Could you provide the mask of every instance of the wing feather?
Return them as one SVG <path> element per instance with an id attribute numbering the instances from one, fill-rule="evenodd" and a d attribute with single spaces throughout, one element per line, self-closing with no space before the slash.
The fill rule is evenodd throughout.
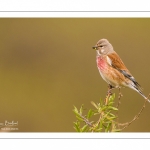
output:
<path id="1" fill-rule="evenodd" d="M 113 52 L 113 53 L 106 55 L 111 59 L 112 67 L 113 67 L 120 70 L 127 70 L 128 73 L 130 74 L 130 73 L 124 64 L 123 61 L 122 61 L 117 53 Z"/>
<path id="2" fill-rule="evenodd" d="M 120 58 L 118 54 L 115 52 L 112 53 L 107 55 L 108 58 L 107 59 L 108 64 L 109 64 L 114 68 L 116 69 L 121 73 L 127 78 L 133 82 L 136 87 L 137 88 L 142 90 L 141 86 L 137 83 L 139 82 L 136 82 L 135 78 L 134 78 L 126 67 L 123 62 Z"/>

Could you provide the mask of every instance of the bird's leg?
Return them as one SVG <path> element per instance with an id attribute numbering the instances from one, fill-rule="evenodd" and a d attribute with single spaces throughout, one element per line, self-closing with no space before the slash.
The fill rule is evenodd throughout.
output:
<path id="1" fill-rule="evenodd" d="M 107 95 L 110 95 L 108 96 L 112 95 L 112 91 L 111 93 L 112 89 L 114 89 L 114 87 L 113 86 L 109 84 L 108 87 Z"/>
<path id="2" fill-rule="evenodd" d="M 112 94 L 111 90 L 112 92 L 112 88 L 113 89 L 115 88 L 113 86 L 109 84 L 108 87 L 108 89 L 105 101 L 105 105 L 109 104 L 108 103 L 108 100 L 109 98 Z"/>

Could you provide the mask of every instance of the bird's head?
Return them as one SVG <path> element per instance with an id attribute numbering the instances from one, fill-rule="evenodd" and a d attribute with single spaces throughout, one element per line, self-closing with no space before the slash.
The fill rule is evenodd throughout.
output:
<path id="1" fill-rule="evenodd" d="M 97 51 L 97 55 L 106 55 L 112 52 L 113 52 L 113 47 L 112 46 L 107 39 L 100 39 L 95 46 L 91 47 Z"/>

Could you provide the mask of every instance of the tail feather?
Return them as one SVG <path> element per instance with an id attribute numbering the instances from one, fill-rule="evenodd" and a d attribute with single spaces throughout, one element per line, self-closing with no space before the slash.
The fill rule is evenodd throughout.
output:
<path id="1" fill-rule="evenodd" d="M 137 91 L 143 98 L 144 96 L 144 100 L 145 98 L 149 103 L 150 101 L 141 91 Z"/>
<path id="2" fill-rule="evenodd" d="M 133 85 L 131 85 L 133 86 L 129 87 L 137 92 L 145 99 L 150 103 L 150 101 L 141 91 L 137 86 Z"/>

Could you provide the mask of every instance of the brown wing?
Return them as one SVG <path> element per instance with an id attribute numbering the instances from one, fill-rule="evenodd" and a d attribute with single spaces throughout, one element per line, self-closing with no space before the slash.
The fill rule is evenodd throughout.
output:
<path id="1" fill-rule="evenodd" d="M 123 61 L 122 61 L 117 53 L 113 52 L 113 53 L 106 55 L 110 58 L 112 67 L 113 67 L 118 70 L 124 70 L 130 74 L 130 73 L 124 64 Z"/>
<path id="2" fill-rule="evenodd" d="M 111 64 L 112 67 L 116 69 L 121 73 L 127 78 L 132 81 L 135 85 L 135 88 L 139 89 L 137 90 L 142 90 L 141 86 L 137 83 L 139 82 L 136 82 L 135 78 L 134 78 L 126 67 L 123 62 L 120 58 L 118 54 L 115 52 L 112 53 L 107 55 L 109 57 Z"/>

